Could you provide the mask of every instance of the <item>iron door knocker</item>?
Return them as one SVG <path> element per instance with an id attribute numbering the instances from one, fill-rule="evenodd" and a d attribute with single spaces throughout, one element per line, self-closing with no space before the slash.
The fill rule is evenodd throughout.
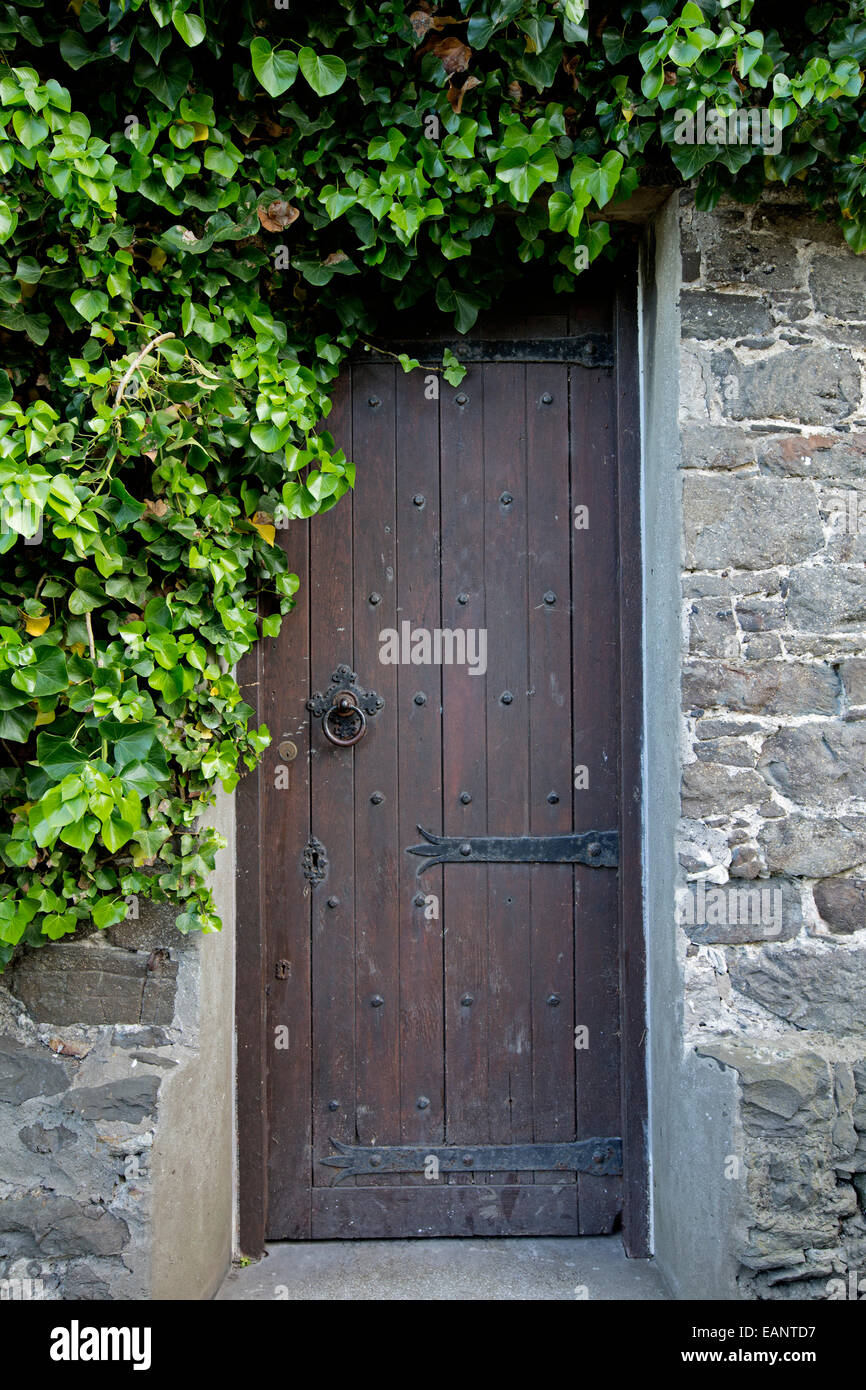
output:
<path id="1" fill-rule="evenodd" d="M 338 747 L 351 747 L 358 743 L 367 731 L 368 717 L 377 714 L 384 706 L 384 699 L 374 691 L 365 691 L 357 685 L 357 675 L 346 665 L 340 665 L 332 676 L 332 684 L 324 694 L 316 693 L 307 702 L 307 709 L 321 720 L 323 733 L 330 743 Z"/>

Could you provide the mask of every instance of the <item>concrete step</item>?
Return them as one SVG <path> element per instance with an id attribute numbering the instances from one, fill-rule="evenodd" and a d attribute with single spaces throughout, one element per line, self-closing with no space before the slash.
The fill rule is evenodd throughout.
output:
<path id="1" fill-rule="evenodd" d="M 619 1236 L 608 1237 L 495 1239 L 289 1242 L 269 1245 L 265 1258 L 244 1268 L 233 1266 L 216 1297 L 222 1301 L 292 1300 L 360 1301 L 617 1300 L 663 1301 L 669 1298 L 653 1260 L 627 1260 Z"/>

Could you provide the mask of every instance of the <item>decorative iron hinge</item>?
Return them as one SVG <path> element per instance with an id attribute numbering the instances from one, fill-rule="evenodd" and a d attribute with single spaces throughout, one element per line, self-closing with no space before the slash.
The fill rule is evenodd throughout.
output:
<path id="1" fill-rule="evenodd" d="M 331 1138 L 337 1153 L 319 1160 L 323 1164 L 340 1170 L 334 1181 L 334 1186 L 347 1176 L 361 1176 L 374 1173 L 418 1173 L 430 1170 L 430 1159 L 436 1159 L 436 1173 L 477 1172 L 569 1172 L 616 1176 L 622 1174 L 622 1141 L 618 1136 L 571 1142 L 534 1144 L 461 1146 L 352 1146 Z"/>
<path id="2" fill-rule="evenodd" d="M 610 368 L 614 362 L 613 339 L 608 333 L 587 333 L 578 335 L 548 339 L 486 340 L 467 338 L 456 340 L 405 340 L 388 342 L 388 353 L 376 350 L 365 351 L 364 361 L 392 361 L 397 354 L 404 353 L 419 360 L 423 364 L 441 362 L 444 350 L 449 347 L 462 363 L 516 362 L 523 363 L 562 363 L 592 368 Z"/>
<path id="3" fill-rule="evenodd" d="M 416 876 L 438 863 L 575 863 L 597 868 L 614 868 L 618 866 L 619 835 L 617 831 L 590 831 L 586 833 L 551 836 L 473 837 L 445 837 L 432 834 L 419 825 L 418 829 L 427 843 L 408 847 L 406 852 L 427 857 L 417 871 Z"/>

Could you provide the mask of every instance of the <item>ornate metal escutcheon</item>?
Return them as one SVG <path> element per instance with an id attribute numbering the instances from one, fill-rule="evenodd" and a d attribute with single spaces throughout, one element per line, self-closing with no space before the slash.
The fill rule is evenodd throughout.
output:
<path id="1" fill-rule="evenodd" d="M 365 691 L 357 685 L 357 675 L 346 665 L 342 663 L 332 675 L 332 684 L 324 694 L 317 692 L 306 702 L 306 708 L 321 720 L 323 733 L 332 744 L 341 747 L 349 747 L 359 742 L 367 730 L 367 716 L 375 716 L 384 706 L 385 700 L 374 691 Z"/>

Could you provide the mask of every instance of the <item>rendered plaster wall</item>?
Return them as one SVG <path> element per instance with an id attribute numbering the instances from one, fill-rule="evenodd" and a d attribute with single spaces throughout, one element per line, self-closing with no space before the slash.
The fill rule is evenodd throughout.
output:
<path id="1" fill-rule="evenodd" d="M 647 244 L 644 269 L 644 320 L 646 489 L 648 889 L 656 1254 L 677 1297 L 827 1298 L 851 1272 L 866 1269 L 866 464 L 866 262 L 850 253 L 840 235 L 784 191 L 748 208 L 728 205 L 703 213 L 681 194 L 664 209 Z M 667 718 L 676 685 L 682 690 L 679 731 Z M 680 587 L 679 623 L 670 607 Z M 679 823 L 672 790 L 679 782 Z"/>
<path id="2" fill-rule="evenodd" d="M 26 954 L 3 979 L 0 989 L 0 1297 L 73 1300 L 194 1299 L 211 1297 L 229 1267 L 231 1243 L 233 1129 L 234 804 L 222 797 L 213 815 L 230 848 L 219 853 L 213 887 L 224 930 L 220 935 L 183 938 L 173 925 L 174 912 L 141 901 L 139 917 L 109 931 Z"/>

